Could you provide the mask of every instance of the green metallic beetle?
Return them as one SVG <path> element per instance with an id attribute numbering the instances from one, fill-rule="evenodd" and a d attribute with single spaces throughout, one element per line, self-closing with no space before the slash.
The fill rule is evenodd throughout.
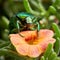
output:
<path id="1" fill-rule="evenodd" d="M 40 28 L 40 25 L 39 20 L 40 22 L 41 18 L 39 18 L 29 13 L 24 12 L 20 12 L 22 13 L 19 13 L 15 15 L 11 18 L 9 26 L 10 32 L 11 33 L 15 33 L 25 30 L 33 30 L 37 29 L 39 32 Z"/>

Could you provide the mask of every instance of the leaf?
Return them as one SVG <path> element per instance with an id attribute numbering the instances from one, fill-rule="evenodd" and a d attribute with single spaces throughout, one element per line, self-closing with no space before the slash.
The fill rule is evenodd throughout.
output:
<path id="1" fill-rule="evenodd" d="M 24 60 L 25 58 L 21 56 L 17 53 L 11 50 L 2 48 L 0 50 L 0 56 L 4 55 L 5 56 L 9 56 L 15 58 L 15 60 Z"/>
<path id="2" fill-rule="evenodd" d="M 52 44 L 49 44 L 44 54 L 45 59 L 49 56 L 52 50 L 53 46 Z"/>
<path id="3" fill-rule="evenodd" d="M 53 6 L 58 8 L 60 5 L 60 0 L 54 0 Z"/>
<path id="4" fill-rule="evenodd" d="M 58 55 L 54 52 L 53 51 L 48 59 L 49 60 L 55 60 L 57 56 Z"/>
<path id="5" fill-rule="evenodd" d="M 56 9 L 52 6 L 50 6 L 49 9 L 49 13 L 56 14 Z"/>
<path id="6" fill-rule="evenodd" d="M 52 24 L 53 29 L 55 32 L 55 36 L 57 39 L 55 45 L 55 51 L 58 55 L 60 48 L 60 30 L 57 24 L 55 23 Z M 59 38 L 59 39 L 58 40 L 58 38 Z"/>
<path id="7" fill-rule="evenodd" d="M 45 60 L 44 56 L 42 56 L 40 60 Z"/>
<path id="8" fill-rule="evenodd" d="M 34 6 L 39 9 L 40 9 L 36 1 L 32 0 L 29 1 L 32 3 L 33 7 Z"/>
<path id="9" fill-rule="evenodd" d="M 56 36 L 60 38 L 60 30 L 57 24 L 55 23 L 52 24 L 52 25 L 54 32 L 55 30 Z"/>
<path id="10" fill-rule="evenodd" d="M 23 0 L 24 6 L 27 12 L 30 13 L 31 13 L 38 16 L 40 15 L 40 13 L 36 11 L 32 10 L 32 9 L 28 1 L 29 0 Z"/>
<path id="11" fill-rule="evenodd" d="M 58 57 L 54 60 L 60 60 L 60 57 Z"/>
<path id="12" fill-rule="evenodd" d="M 57 38 L 54 46 L 54 50 L 57 54 L 58 55 L 59 55 L 60 47 L 60 39 L 58 38 Z"/>
<path id="13" fill-rule="evenodd" d="M 0 48 L 2 48 L 8 46 L 10 42 L 2 42 L 4 43 L 0 43 Z"/>

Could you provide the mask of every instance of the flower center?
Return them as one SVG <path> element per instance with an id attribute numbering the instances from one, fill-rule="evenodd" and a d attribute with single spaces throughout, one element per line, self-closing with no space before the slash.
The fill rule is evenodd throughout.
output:
<path id="1" fill-rule="evenodd" d="M 25 39 L 25 40 L 28 44 L 33 45 L 35 45 L 39 43 L 40 42 L 42 41 L 37 37 L 39 36 L 30 36 L 26 38 Z"/>
<path id="2" fill-rule="evenodd" d="M 24 36 L 25 42 L 26 42 L 31 45 L 33 45 L 37 44 L 42 41 L 42 38 L 39 38 L 39 35 L 37 31 L 24 31 L 26 32 L 21 32 L 21 35 Z"/>
<path id="3" fill-rule="evenodd" d="M 34 43 L 37 39 L 37 37 L 29 37 L 24 40 L 27 42 L 27 43 L 33 45 L 31 44 L 35 44 Z"/>
<path id="4" fill-rule="evenodd" d="M 38 37 L 29 37 L 24 40 L 29 44 L 33 44 L 35 40 L 36 42 L 37 38 Z"/>

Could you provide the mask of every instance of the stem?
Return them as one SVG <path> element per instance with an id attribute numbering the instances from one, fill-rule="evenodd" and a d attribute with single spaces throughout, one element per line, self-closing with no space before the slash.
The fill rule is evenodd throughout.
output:
<path id="1" fill-rule="evenodd" d="M 38 0 L 39 7 L 41 11 L 41 12 L 46 13 L 46 11 L 42 4 L 41 0 Z"/>
<path id="2" fill-rule="evenodd" d="M 33 0 L 30 0 L 31 3 L 37 8 L 41 11 L 39 7 L 37 2 Z"/>
<path id="3" fill-rule="evenodd" d="M 29 0 L 23 0 L 24 5 L 27 12 L 30 13 L 31 13 L 38 16 L 40 15 L 40 13 L 31 9 L 30 5 L 28 1 Z"/>

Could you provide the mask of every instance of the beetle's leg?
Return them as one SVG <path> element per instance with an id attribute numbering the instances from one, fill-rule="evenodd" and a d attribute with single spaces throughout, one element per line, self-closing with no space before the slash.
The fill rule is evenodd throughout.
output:
<path id="1" fill-rule="evenodd" d="M 20 31 L 19 22 L 17 19 L 17 25 L 18 33 Z"/>
<path id="2" fill-rule="evenodd" d="M 21 37 L 25 37 L 20 34 L 20 29 L 19 22 L 17 19 L 17 25 L 18 33 Z"/>
<path id="3" fill-rule="evenodd" d="M 40 31 L 40 23 L 38 22 L 36 22 L 37 26 L 37 31 Z"/>

